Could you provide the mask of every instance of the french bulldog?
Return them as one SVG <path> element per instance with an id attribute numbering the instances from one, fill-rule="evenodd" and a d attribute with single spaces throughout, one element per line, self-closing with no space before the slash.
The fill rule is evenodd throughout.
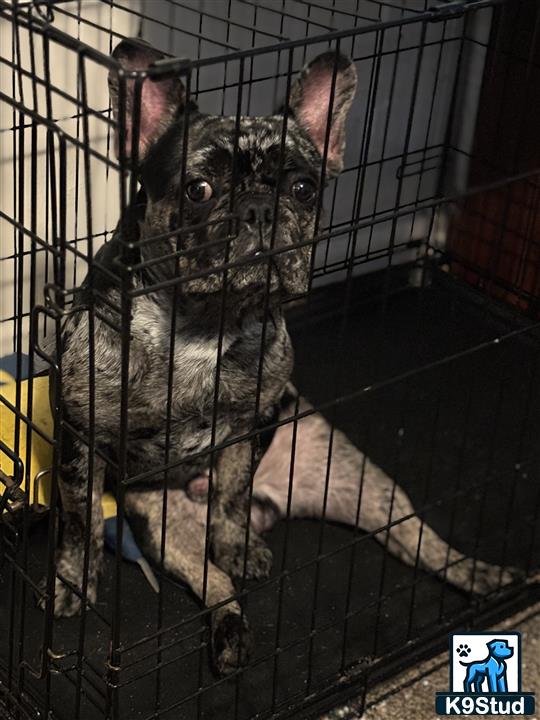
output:
<path id="1" fill-rule="evenodd" d="M 95 601 L 103 551 L 102 493 L 106 477 L 137 478 L 158 488 L 182 486 L 212 466 L 215 471 L 210 496 L 210 559 L 204 602 L 210 607 L 223 599 L 223 587 L 232 595 L 230 577 L 267 578 L 272 562 L 272 553 L 248 521 L 249 485 L 262 453 L 261 430 L 276 417 L 293 368 L 293 353 L 282 310 L 283 299 L 305 294 L 308 288 L 313 240 L 323 184 L 342 170 L 347 115 L 356 90 L 356 70 L 350 59 L 331 51 L 312 59 L 292 85 L 284 112 L 268 117 L 221 117 L 200 113 L 179 77 L 147 75 L 137 81 L 132 71 L 146 71 L 165 56 L 141 40 L 124 40 L 112 51 L 118 67 L 109 73 L 110 98 L 117 127 L 115 146 L 123 165 L 138 174 L 142 190 L 124 213 L 111 240 L 96 253 L 86 278 L 62 327 L 60 367 L 63 427 L 59 486 L 64 524 L 56 559 L 54 603 L 55 616 L 69 616 L 80 612 L 83 586 L 89 603 Z M 212 613 L 212 632 L 215 664 L 222 673 L 244 662 L 250 642 L 247 623 L 234 601 Z M 189 561 L 190 535 L 185 531 L 176 550 L 165 555 L 166 568 L 184 577 L 198 595 L 204 596 L 199 557 L 194 568 Z"/>
<path id="2" fill-rule="evenodd" d="M 412 565 L 416 562 L 461 587 L 483 592 L 512 579 L 492 566 L 463 557 L 417 518 L 405 493 L 336 431 L 330 473 L 326 477 L 329 426 L 317 412 L 298 421 L 292 497 L 289 493 L 292 424 L 279 425 L 265 455 L 270 426 L 309 407 L 290 384 L 294 356 L 282 309 L 283 299 L 304 295 L 309 285 L 312 245 L 324 182 L 342 171 L 346 120 L 357 86 L 353 62 L 331 51 L 312 59 L 291 86 L 285 113 L 267 117 L 224 117 L 201 114 L 178 77 L 148 75 L 137 82 L 130 71 L 145 71 L 165 56 L 140 40 L 121 41 L 112 54 L 119 66 L 109 77 L 111 101 L 118 128 L 116 150 L 123 162 L 139 175 L 142 190 L 124 214 L 111 241 L 98 250 L 89 273 L 68 314 L 62 331 L 61 386 L 63 417 L 60 488 L 64 526 L 56 560 L 54 611 L 57 617 L 79 613 L 83 598 L 95 603 L 103 549 L 102 493 L 106 478 L 126 480 L 118 497 L 131 521 L 144 520 L 141 541 L 148 556 L 187 583 L 211 611 L 212 661 L 217 672 L 226 675 L 246 664 L 251 644 L 249 626 L 236 596 L 232 578 L 264 579 L 270 572 L 273 556 L 260 535 L 280 517 L 325 517 L 373 531 L 400 517 L 409 518 L 382 535 L 388 550 Z M 208 491 L 209 507 L 192 501 L 198 494 L 203 501 Z M 167 512 L 162 504 L 167 485 Z M 210 547 L 206 548 L 208 519 Z"/>

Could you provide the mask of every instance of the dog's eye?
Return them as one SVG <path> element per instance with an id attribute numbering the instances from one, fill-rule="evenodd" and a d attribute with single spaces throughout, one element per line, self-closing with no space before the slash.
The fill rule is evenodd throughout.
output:
<path id="1" fill-rule="evenodd" d="M 291 189 L 294 196 L 299 202 L 307 204 L 308 203 L 313 202 L 316 194 L 316 186 L 314 182 L 307 178 L 302 178 L 293 182 Z"/>
<path id="2" fill-rule="evenodd" d="M 193 202 L 200 203 L 204 203 L 208 201 L 212 198 L 214 192 L 212 186 L 207 181 L 201 180 L 196 180 L 189 183 L 186 188 L 186 194 Z"/>

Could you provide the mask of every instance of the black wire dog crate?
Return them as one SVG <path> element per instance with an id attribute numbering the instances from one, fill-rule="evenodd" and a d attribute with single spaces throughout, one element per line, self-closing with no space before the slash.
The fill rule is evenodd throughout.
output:
<path id="1" fill-rule="evenodd" d="M 2 363 L 0 457 L 0 707 L 5 718 L 98 719 L 312 717 L 353 693 L 360 707 L 372 683 L 444 645 L 451 628 L 478 626 L 532 599 L 539 558 L 540 282 L 539 8 L 534 0 L 109 0 L 0 0 Z M 330 104 L 338 98 L 338 52 L 354 60 L 358 86 L 348 120 L 343 172 L 317 193 L 315 229 L 299 243 L 311 250 L 309 289 L 282 299 L 295 354 L 293 382 L 300 395 L 262 430 L 252 425 L 247 437 L 289 438 L 275 453 L 263 506 L 252 467 L 248 497 L 252 513 L 262 507 L 274 563 L 268 580 L 240 580 L 220 607 L 237 600 L 255 638 L 251 655 L 225 676 L 211 664 L 210 614 L 180 578 L 167 572 L 165 527 L 173 527 L 177 499 L 184 513 L 177 525 L 199 518 L 204 578 L 211 558 L 207 510 L 169 482 L 174 464 L 164 442 L 162 459 L 153 469 L 127 472 L 125 426 L 111 457 L 97 444 L 93 417 L 113 409 L 92 407 L 87 427 L 74 427 L 65 411 L 61 375 L 64 323 L 75 316 L 98 317 L 105 275 L 118 291 L 106 317 L 121 341 L 120 363 L 128 373 L 132 304 L 160 290 L 159 261 L 146 262 L 137 254 L 144 243 L 133 218 L 112 266 L 104 267 L 100 246 L 113 247 L 116 222 L 147 202 L 139 189 L 137 164 L 125 156 L 123 141 L 143 134 L 144 83 L 179 77 L 202 112 L 234 118 L 282 113 L 281 174 L 291 87 L 304 64 L 325 51 L 333 59 Z M 88 448 L 89 476 L 101 459 L 114 466 L 107 483 L 113 510 L 105 512 L 108 543 L 96 600 L 90 597 L 88 579 L 91 549 L 89 523 L 79 539 L 86 562 L 81 584 L 68 586 L 87 611 L 68 617 L 55 617 L 54 582 L 69 583 L 54 555 L 69 510 L 60 501 L 61 447 L 69 436 Z M 124 37 L 139 37 L 163 51 L 166 57 L 145 70 L 124 71 L 110 53 Z M 160 509 L 152 528 L 128 510 L 130 489 L 153 478 Z M 296 502 L 303 423 L 318 423 L 323 449 L 308 449 L 307 493 Z M 159 532 L 158 557 L 152 558 L 158 593 L 132 561 L 150 533 Z M 107 88 L 107 73 L 118 79 L 122 99 L 134 88 L 131 127 L 125 109 L 113 115 Z M 455 549 L 427 568 L 421 550 L 432 543 L 431 527 Z M 494 584 L 472 593 L 482 560 L 501 568 Z M 222 243 L 234 243 L 240 221 L 232 200 Z M 95 336 L 87 343 L 89 386 L 98 385 Z M 214 413 L 209 456 L 243 438 L 219 437 Z M 451 569 L 473 558 L 469 585 L 456 587 Z M 176 307 L 189 274 L 178 271 L 167 281 Z M 403 527 L 414 527 L 409 554 L 395 542 Z M 176 225 L 173 261 L 190 256 Z M 329 158 L 330 127 L 325 128 L 320 172 Z M 120 426 L 127 416 L 127 387 L 122 380 Z M 228 263 L 218 269 L 225 308 Z M 333 468 L 341 462 L 343 487 L 334 487 Z M 285 483 L 272 496 L 279 460 Z M 154 279 L 141 288 L 130 283 L 143 272 Z M 172 325 L 164 362 L 175 353 Z M 272 246 L 261 258 L 266 267 L 274 263 Z M 275 322 L 265 303 L 263 326 Z M 131 527 L 137 544 L 124 547 Z M 187 147 L 190 122 L 184 122 L 183 143 Z M 402 488 L 413 505 L 402 505 Z M 220 349 L 214 383 L 219 385 Z M 85 498 L 91 508 L 92 482 Z"/>

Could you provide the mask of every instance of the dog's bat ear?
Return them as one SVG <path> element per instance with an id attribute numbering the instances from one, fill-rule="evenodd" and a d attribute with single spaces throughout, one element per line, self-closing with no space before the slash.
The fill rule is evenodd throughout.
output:
<path id="1" fill-rule="evenodd" d="M 135 94 L 135 80 L 127 79 L 125 94 L 125 157 L 131 158 L 134 130 L 138 122 L 138 159 L 142 160 L 150 148 L 164 133 L 179 115 L 185 104 L 185 89 L 179 78 L 171 77 L 154 81 L 149 77 L 142 80 L 139 118 L 134 118 Z M 165 55 L 142 40 L 129 38 L 120 42 L 113 51 L 112 57 L 118 61 L 125 71 L 144 70 L 157 61 L 164 59 Z M 120 80 L 118 72 L 111 70 L 108 77 L 110 95 L 114 118 L 118 124 L 120 114 L 120 94 L 119 90 Z M 117 128 L 115 142 L 116 155 L 119 156 L 119 132 Z"/>
<path id="2" fill-rule="evenodd" d="M 357 75 L 354 63 L 347 57 L 330 51 L 318 56 L 305 67 L 291 88 L 289 106 L 297 123 L 308 135 L 322 157 L 324 152 L 328 123 L 330 123 L 327 151 L 327 173 L 331 176 L 339 174 L 343 167 L 343 158 L 345 146 L 345 127 L 346 119 L 356 91 Z"/>

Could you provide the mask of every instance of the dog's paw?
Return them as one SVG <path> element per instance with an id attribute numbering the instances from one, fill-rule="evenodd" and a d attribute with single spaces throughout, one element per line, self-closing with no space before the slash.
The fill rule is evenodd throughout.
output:
<path id="1" fill-rule="evenodd" d="M 524 579 L 524 573 L 514 568 L 503 568 L 499 566 L 490 564 L 480 560 L 475 561 L 471 558 L 467 558 L 448 569 L 447 578 L 450 582 L 463 589 L 478 595 L 486 595 L 494 591 L 504 588 L 505 586 Z"/>
<path id="2" fill-rule="evenodd" d="M 245 617 L 233 612 L 228 612 L 217 621 L 212 634 L 212 647 L 213 663 L 218 674 L 225 676 L 230 674 L 239 668 L 247 664 L 251 650 L 252 644 L 251 632 Z"/>
<path id="3" fill-rule="evenodd" d="M 456 649 L 457 654 L 461 657 L 468 657 L 471 651 L 471 648 L 466 644 L 460 644 Z"/>
<path id="4" fill-rule="evenodd" d="M 524 579 L 524 573 L 514 568 L 504 568 L 477 560 L 474 570 L 474 583 L 472 589 L 473 593 L 484 595 L 502 588 L 515 582 Z M 471 569 L 471 581 L 472 579 L 472 567 Z"/>
<path id="5" fill-rule="evenodd" d="M 56 578 L 55 582 L 54 613 L 55 617 L 70 617 L 80 613 L 81 607 L 81 602 L 78 596 L 60 580 Z M 48 596 L 47 593 L 47 583 L 45 577 L 39 584 L 40 593 L 37 604 L 40 609 L 45 610 Z"/>
<path id="6" fill-rule="evenodd" d="M 250 543 L 248 550 L 248 557 L 246 567 L 246 579 L 251 579 L 260 580 L 268 578 L 271 572 L 273 561 L 272 552 L 261 539 L 257 539 L 257 542 Z M 243 565 L 237 575 L 239 578 L 243 573 Z"/>
<path id="7" fill-rule="evenodd" d="M 231 577 L 259 580 L 268 578 L 272 567 L 273 556 L 271 551 L 266 545 L 263 540 L 251 532 L 247 550 L 247 558 L 244 563 L 246 550 L 245 543 L 241 542 L 231 543 L 221 543 L 215 553 L 216 564 Z M 245 577 L 244 574 L 244 564 L 245 566 Z"/>
<path id="8" fill-rule="evenodd" d="M 80 597 L 75 593 L 63 582 L 57 577 L 55 583 L 54 612 L 54 617 L 59 618 L 71 617 L 80 613 L 82 604 Z M 37 604 L 41 610 L 45 610 L 47 597 L 46 579 L 44 578 L 39 585 L 40 592 L 38 597 Z M 91 602 L 95 602 L 97 593 L 95 586 L 89 584 L 87 594 L 87 599 Z"/>

